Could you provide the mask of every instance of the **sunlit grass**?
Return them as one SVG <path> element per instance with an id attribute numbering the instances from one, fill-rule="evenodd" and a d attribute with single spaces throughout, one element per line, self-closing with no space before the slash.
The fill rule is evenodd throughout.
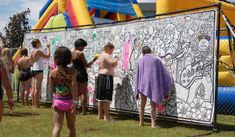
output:
<path id="1" fill-rule="evenodd" d="M 158 121 L 158 127 L 155 129 L 150 128 L 150 123 L 147 119 L 144 127 L 138 127 L 138 121 L 137 116 L 125 117 L 121 116 L 113 115 L 113 121 L 107 122 L 101 120 L 97 120 L 97 115 L 95 112 L 91 112 L 87 115 L 82 115 L 78 114 L 76 122 L 77 136 L 80 137 L 181 137 L 190 136 L 194 135 L 207 133 L 211 132 L 211 129 L 200 126 L 193 126 L 182 124 L 173 123 L 162 121 Z M 50 104 L 44 104 L 43 108 L 38 109 L 34 109 L 28 106 L 23 106 L 19 103 L 16 103 L 15 108 L 13 114 L 9 114 L 8 108 L 5 108 L 4 112 L 4 116 L 1 124 L 0 125 L 0 137 L 50 137 L 53 127 L 53 109 L 50 108 Z M 218 118 L 218 122 L 219 133 L 215 133 L 208 136 L 213 137 L 235 137 L 235 116 L 220 115 Z M 68 131 L 66 125 L 66 121 L 64 121 L 64 126 L 60 137 L 68 137 Z M 7 106 L 5 101 L 5 107 Z"/>

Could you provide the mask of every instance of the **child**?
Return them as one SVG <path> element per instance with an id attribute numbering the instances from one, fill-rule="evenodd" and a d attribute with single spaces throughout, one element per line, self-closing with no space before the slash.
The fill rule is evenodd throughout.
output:
<path id="1" fill-rule="evenodd" d="M 8 103 L 10 110 L 11 114 L 12 113 L 14 104 L 13 97 L 13 92 L 11 87 L 10 82 L 8 78 L 7 71 L 4 66 L 4 64 L 2 60 L 1 51 L 2 47 L 1 40 L 0 38 L 0 124 L 2 119 L 3 113 L 3 108 L 4 110 L 3 101 L 3 90 L 2 85 L 5 88 L 8 99 Z"/>
<path id="2" fill-rule="evenodd" d="M 66 115 L 67 121 L 67 126 L 69 129 L 69 137 L 76 137 L 75 125 L 76 111 L 76 106 L 75 102 L 77 102 L 77 97 L 76 70 L 73 69 L 66 66 L 71 63 L 71 53 L 69 49 L 63 46 L 56 49 L 54 57 L 54 62 L 56 63 L 57 67 L 51 71 L 50 76 L 50 86 L 51 90 L 54 94 L 53 100 L 54 116 L 54 128 L 52 133 L 52 137 L 58 137 L 60 136 L 60 132 L 62 128 L 63 123 L 64 115 Z"/>
<path id="3" fill-rule="evenodd" d="M 50 58 L 50 46 L 48 43 L 47 47 L 47 51 L 46 55 L 42 50 L 41 52 L 41 47 L 42 47 L 41 43 L 39 39 L 35 39 L 31 42 L 34 49 L 31 53 L 30 56 L 32 65 L 31 69 L 32 79 L 32 107 L 37 108 L 39 108 L 39 94 L 40 92 L 43 79 L 44 62 L 43 59 L 48 58 Z"/>
<path id="4" fill-rule="evenodd" d="M 91 66 L 98 58 L 99 57 L 95 57 L 92 61 L 88 63 L 85 57 L 84 52 L 83 52 L 86 46 L 87 46 L 87 42 L 85 40 L 81 39 L 77 39 L 74 44 L 76 50 L 72 51 L 72 58 L 73 66 L 77 71 L 77 78 L 78 96 L 82 95 L 81 96 L 82 110 L 82 114 L 85 115 L 86 115 L 87 107 L 86 109 L 87 101 L 87 92 L 88 78 L 88 74 L 86 69 L 91 67 Z"/>
<path id="5" fill-rule="evenodd" d="M 102 119 L 108 121 L 110 121 L 111 120 L 109 115 L 110 103 L 112 101 L 113 91 L 113 86 L 114 68 L 117 66 L 118 62 L 118 57 L 115 57 L 114 60 L 111 56 L 115 48 L 113 44 L 109 43 L 103 47 L 103 53 L 100 55 L 99 60 L 99 74 L 96 82 L 96 98 L 98 101 L 98 119 Z"/>
<path id="6" fill-rule="evenodd" d="M 21 51 L 21 56 L 17 63 L 19 71 L 19 77 L 21 89 L 21 95 L 22 105 L 27 105 L 28 103 L 28 99 L 30 91 L 31 83 L 31 72 L 30 68 L 31 64 L 31 60 L 29 56 L 28 55 L 28 50 L 26 48 L 22 48 Z"/>

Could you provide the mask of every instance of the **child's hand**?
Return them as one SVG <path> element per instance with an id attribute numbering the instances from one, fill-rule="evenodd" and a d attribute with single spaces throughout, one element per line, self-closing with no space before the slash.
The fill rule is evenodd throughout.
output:
<path id="1" fill-rule="evenodd" d="M 46 46 L 47 48 L 51 48 L 49 47 L 52 45 L 48 44 Z"/>
<path id="2" fill-rule="evenodd" d="M 10 109 L 10 113 L 14 112 L 13 111 L 14 102 L 13 99 L 9 99 L 8 102 L 8 104 Z"/>
<path id="3" fill-rule="evenodd" d="M 54 104 L 52 102 L 51 108 L 54 108 Z"/>
<path id="4" fill-rule="evenodd" d="M 115 60 L 119 60 L 119 57 L 117 56 L 114 57 Z"/>
<path id="5" fill-rule="evenodd" d="M 99 54 L 95 54 L 94 59 L 93 57 L 93 62 L 94 62 L 99 58 Z"/>
<path id="6" fill-rule="evenodd" d="M 72 115 L 74 113 L 76 113 L 77 105 L 76 103 L 73 103 L 71 111 Z"/>

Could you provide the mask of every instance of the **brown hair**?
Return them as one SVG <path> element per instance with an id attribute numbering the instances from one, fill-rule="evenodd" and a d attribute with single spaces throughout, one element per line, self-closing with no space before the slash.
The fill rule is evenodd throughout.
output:
<path id="1" fill-rule="evenodd" d="M 113 44 L 109 42 L 103 47 L 104 52 L 105 51 L 108 50 L 109 48 L 110 50 L 115 48 Z"/>
<path id="2" fill-rule="evenodd" d="M 34 48 L 36 48 L 36 45 L 41 41 L 38 39 L 34 39 L 31 43 Z"/>
<path id="3" fill-rule="evenodd" d="M 62 46 L 62 47 L 57 48 L 55 52 L 54 59 L 54 60 L 56 64 L 57 66 L 58 64 L 58 69 L 55 75 L 56 80 L 57 80 L 63 83 L 64 85 L 71 86 L 72 78 L 73 74 L 72 76 L 71 70 L 68 69 L 67 65 L 70 64 L 71 60 L 71 51 L 66 47 Z"/>
<path id="4" fill-rule="evenodd" d="M 9 48 L 3 48 L 2 51 L 2 56 L 4 57 L 11 58 L 11 56 Z"/>
<path id="5" fill-rule="evenodd" d="M 22 57 L 23 56 L 28 56 L 28 50 L 26 48 L 22 48 L 20 53 Z"/>
<path id="6" fill-rule="evenodd" d="M 75 48 L 84 47 L 88 46 L 87 45 L 87 42 L 83 39 L 79 38 L 81 39 L 77 39 L 74 44 Z"/>
<path id="7" fill-rule="evenodd" d="M 148 46 L 144 46 L 142 49 L 142 54 L 144 55 L 152 52 L 151 48 Z"/>

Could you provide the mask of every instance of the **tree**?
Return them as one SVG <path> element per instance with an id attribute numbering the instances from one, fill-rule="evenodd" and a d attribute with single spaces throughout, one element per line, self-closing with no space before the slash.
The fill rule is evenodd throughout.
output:
<path id="1" fill-rule="evenodd" d="M 9 23 L 4 27 L 5 35 L 4 37 L 2 33 L 0 33 L 0 38 L 2 39 L 4 46 L 4 47 L 13 48 L 17 48 L 21 46 L 23 42 L 24 34 L 25 33 L 31 29 L 31 26 L 30 28 L 27 16 L 28 15 L 30 14 L 30 10 L 28 9 L 24 11 L 19 13 L 14 14 L 10 19 Z"/>

